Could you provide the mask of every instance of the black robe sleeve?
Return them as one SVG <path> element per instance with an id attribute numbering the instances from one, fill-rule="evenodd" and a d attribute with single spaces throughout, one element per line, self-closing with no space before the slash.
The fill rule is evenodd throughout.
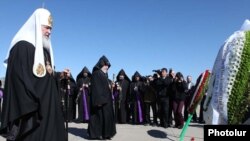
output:
<path id="1" fill-rule="evenodd" d="M 92 106 L 100 106 L 105 104 L 108 103 L 109 97 L 110 95 L 111 97 L 111 91 L 110 93 L 108 78 L 100 71 L 102 70 L 98 70 L 93 73 L 91 81 L 91 98 Z"/>
<path id="2" fill-rule="evenodd" d="M 30 131 L 38 126 L 40 117 L 39 112 L 39 101 L 34 87 L 35 77 L 33 74 L 32 70 L 34 58 L 34 53 L 35 49 L 33 45 L 25 41 L 21 41 L 16 44 L 12 49 L 9 56 L 8 61 L 8 65 L 6 74 L 6 78 L 4 92 L 5 93 L 3 103 L 3 111 L 1 119 L 1 125 L 0 134 L 10 139 L 14 139 L 24 135 Z"/>

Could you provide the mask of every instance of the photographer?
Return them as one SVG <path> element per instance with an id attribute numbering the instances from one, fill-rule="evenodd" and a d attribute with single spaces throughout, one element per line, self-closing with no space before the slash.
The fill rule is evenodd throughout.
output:
<path id="1" fill-rule="evenodd" d="M 173 94 L 173 107 L 175 123 L 175 127 L 179 128 L 180 130 L 183 127 L 184 121 L 182 113 L 184 105 L 185 99 L 185 93 L 187 89 L 187 85 L 182 74 L 179 72 L 175 74 L 177 75 L 176 76 L 173 83 L 172 83 L 171 87 Z"/>
<path id="2" fill-rule="evenodd" d="M 169 126 L 171 126 L 172 128 L 173 122 L 173 115 L 172 117 L 173 113 L 173 91 L 172 93 L 170 86 L 168 91 L 169 95 L 169 98 L 170 96 L 169 101 Z M 169 75 L 168 75 L 171 80 L 171 84 L 170 85 L 174 82 L 175 74 L 174 70 L 172 69 L 169 70 Z"/>
<path id="3" fill-rule="evenodd" d="M 159 78 L 155 80 L 155 85 L 157 93 L 158 112 L 158 115 L 160 119 L 160 125 L 165 128 L 167 128 L 169 125 L 169 94 L 168 90 L 170 83 L 171 85 L 171 81 L 170 77 L 167 76 L 167 70 L 168 69 L 165 68 L 161 69 L 161 74 L 160 78 L 158 73 L 158 76 Z"/>
<path id="4" fill-rule="evenodd" d="M 153 121 L 152 125 L 155 126 L 157 125 L 157 121 L 156 106 L 156 91 L 153 84 L 154 78 L 152 76 L 148 76 L 145 81 L 144 88 L 144 92 L 145 90 L 144 94 L 145 116 L 145 125 L 151 124 L 150 115 L 150 106 L 152 109 L 153 117 Z"/>

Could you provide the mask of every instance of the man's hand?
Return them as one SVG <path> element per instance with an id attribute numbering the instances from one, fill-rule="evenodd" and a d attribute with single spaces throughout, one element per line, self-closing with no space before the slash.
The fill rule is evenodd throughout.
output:
<path id="1" fill-rule="evenodd" d="M 136 87 L 138 86 L 134 87 L 134 91 L 138 91 L 138 87 Z"/>
<path id="2" fill-rule="evenodd" d="M 90 86 L 87 84 L 82 84 L 82 88 L 86 87 L 87 88 Z"/>
<path id="3" fill-rule="evenodd" d="M 117 88 L 117 90 L 121 90 L 122 89 L 119 85 Z"/>

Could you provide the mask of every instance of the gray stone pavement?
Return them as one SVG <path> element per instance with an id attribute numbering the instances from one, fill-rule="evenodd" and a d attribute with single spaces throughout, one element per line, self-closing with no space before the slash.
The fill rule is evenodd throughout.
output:
<path id="1" fill-rule="evenodd" d="M 117 130 L 117 134 L 110 140 L 115 141 L 158 141 L 162 140 L 167 141 L 180 141 L 179 136 L 182 130 L 181 129 L 173 128 L 170 127 L 166 129 L 161 127 L 156 127 L 140 125 L 121 124 L 117 124 L 116 126 Z M 85 123 L 69 123 L 69 141 L 77 141 L 88 140 L 87 133 L 87 124 Z M 192 137 L 193 137 L 195 141 L 203 141 L 203 125 L 201 124 L 195 123 L 191 123 L 188 128 L 185 136 L 184 141 L 190 141 Z M 0 141 L 5 141 L 5 139 L 1 137 L 0 136 Z"/>

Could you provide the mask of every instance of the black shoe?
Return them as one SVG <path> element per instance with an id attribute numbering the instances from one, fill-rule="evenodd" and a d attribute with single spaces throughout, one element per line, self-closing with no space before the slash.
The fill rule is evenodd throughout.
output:
<path id="1" fill-rule="evenodd" d="M 168 125 L 164 124 L 162 127 L 166 129 L 167 127 L 168 129 Z"/>
<path id="2" fill-rule="evenodd" d="M 83 123 L 83 120 L 81 119 L 75 119 L 74 122 L 77 123 Z"/>
<path id="3" fill-rule="evenodd" d="M 111 137 L 105 137 L 106 140 L 111 140 Z"/>
<path id="4" fill-rule="evenodd" d="M 195 120 L 190 121 L 193 123 L 197 123 L 197 121 Z"/>
<path id="5" fill-rule="evenodd" d="M 205 123 L 204 119 L 203 121 L 199 121 L 200 124 L 205 124 Z"/>
<path id="6" fill-rule="evenodd" d="M 176 128 L 181 129 L 183 128 L 183 125 L 180 125 Z"/>

